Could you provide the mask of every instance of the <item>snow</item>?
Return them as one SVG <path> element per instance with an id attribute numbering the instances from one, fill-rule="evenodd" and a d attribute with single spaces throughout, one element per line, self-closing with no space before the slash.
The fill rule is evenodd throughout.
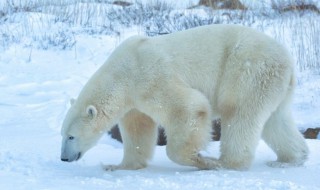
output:
<path id="1" fill-rule="evenodd" d="M 0 48 L 0 129 L 1 133 L 0 142 L 0 190 L 51 189 L 49 190 L 80 189 L 175 189 L 283 189 L 298 190 L 320 189 L 320 140 L 307 140 L 310 151 L 310 157 L 303 167 L 291 168 L 269 168 L 265 162 L 275 160 L 276 156 L 262 140 L 259 144 L 254 162 L 249 171 L 232 171 L 228 170 L 210 171 L 200 171 L 195 168 L 177 165 L 168 159 L 165 152 L 165 147 L 157 146 L 154 157 L 147 168 L 136 171 L 116 171 L 112 172 L 103 170 L 103 165 L 120 163 L 123 153 L 122 145 L 106 135 L 80 161 L 73 163 L 65 163 L 60 161 L 60 146 L 61 142 L 60 127 L 69 106 L 69 98 L 76 97 L 89 78 L 104 62 L 116 46 L 129 36 L 136 34 L 142 34 L 139 27 L 124 28 L 122 36 L 94 35 L 83 33 L 70 34 L 66 26 L 47 26 L 39 25 L 40 13 L 36 16 L 16 15 L 15 20 L 0 26 L 0 31 L 11 31 L 15 32 L 20 29 L 16 26 L 22 21 L 26 24 L 21 28 L 30 29 L 34 34 L 46 32 L 53 34 L 62 31 L 73 36 L 76 43 L 72 48 L 51 47 L 49 43 L 45 44 L 39 39 L 34 39 L 31 34 L 25 31 L 27 37 L 17 42 L 11 42 Z M 311 127 L 320 127 L 320 76 L 319 71 L 297 71 L 298 82 L 293 103 L 293 111 L 297 126 L 301 130 Z M 205 153 L 217 157 L 219 156 L 219 142 L 212 142 Z M 52 19 L 48 15 L 45 19 Z M 31 39 L 37 43 L 30 43 Z"/>

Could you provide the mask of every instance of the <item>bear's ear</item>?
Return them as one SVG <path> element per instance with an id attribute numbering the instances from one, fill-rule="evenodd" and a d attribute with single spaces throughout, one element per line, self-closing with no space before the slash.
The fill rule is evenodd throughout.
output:
<path id="1" fill-rule="evenodd" d="M 92 119 L 96 117 L 97 115 L 97 110 L 95 106 L 91 105 L 89 105 L 86 110 L 87 115 Z"/>
<path id="2" fill-rule="evenodd" d="M 72 98 L 70 100 L 70 104 L 71 106 L 75 103 L 76 99 Z"/>

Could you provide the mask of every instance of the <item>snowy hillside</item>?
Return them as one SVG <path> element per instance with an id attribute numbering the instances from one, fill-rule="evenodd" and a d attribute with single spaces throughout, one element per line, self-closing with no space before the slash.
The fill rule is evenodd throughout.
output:
<path id="1" fill-rule="evenodd" d="M 302 130 L 311 127 L 320 127 L 320 69 L 319 52 L 320 15 L 312 12 L 298 13 L 287 13 L 283 15 L 268 16 L 255 12 L 242 13 L 220 10 L 212 14 L 206 9 L 187 10 L 185 2 L 181 0 L 168 11 L 169 17 L 157 17 L 158 12 L 154 11 L 136 20 L 124 16 L 122 8 L 104 4 L 90 3 L 71 4 L 64 6 L 50 5 L 17 11 L 0 2 L 0 9 L 4 14 L 0 19 L 0 129 L 0 190 L 54 189 L 58 190 L 71 189 L 219 189 L 306 189 L 320 189 L 320 140 L 307 140 L 311 154 L 304 167 L 292 168 L 269 168 L 265 163 L 276 158 L 274 153 L 261 141 L 259 145 L 254 163 L 249 171 L 200 171 L 193 168 L 176 165 L 167 158 L 164 147 L 157 147 L 154 157 L 148 168 L 136 171 L 121 171 L 109 172 L 102 169 L 102 164 L 118 164 L 122 158 L 122 145 L 107 135 L 77 163 L 64 163 L 60 161 L 61 125 L 69 105 L 69 99 L 77 96 L 83 86 L 94 72 L 101 66 L 111 53 L 124 39 L 135 34 L 150 35 L 156 32 L 170 32 L 204 23 L 210 24 L 217 22 L 248 25 L 263 31 L 286 45 L 297 61 L 297 70 L 298 84 L 293 103 L 293 111 L 298 128 Z M 219 157 L 219 142 L 212 142 L 207 150 L 207 154 Z M 134 10 L 126 9 L 127 13 L 133 14 Z M 108 13 L 109 17 L 100 17 Z M 145 8 L 145 14 L 150 9 Z"/>

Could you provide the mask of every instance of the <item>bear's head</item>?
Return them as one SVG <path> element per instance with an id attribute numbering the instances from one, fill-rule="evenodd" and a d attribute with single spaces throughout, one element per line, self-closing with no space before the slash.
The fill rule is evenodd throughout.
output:
<path id="1" fill-rule="evenodd" d="M 71 106 L 63 122 L 61 133 L 62 137 L 61 156 L 62 161 L 70 162 L 75 161 L 81 158 L 87 150 L 94 146 L 99 139 L 104 133 L 103 126 L 103 122 L 98 111 L 96 107 L 92 105 L 85 105 L 82 103 L 72 99 L 71 102 Z"/>

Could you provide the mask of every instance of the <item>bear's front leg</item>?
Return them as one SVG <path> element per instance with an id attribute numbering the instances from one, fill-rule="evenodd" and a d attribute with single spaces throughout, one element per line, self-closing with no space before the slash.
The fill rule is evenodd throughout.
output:
<path id="1" fill-rule="evenodd" d="M 169 114 L 165 127 L 167 138 L 167 149 L 166 149 L 168 157 L 173 161 L 179 164 L 189 166 L 194 166 L 200 169 L 208 170 L 209 169 L 219 169 L 221 166 L 220 161 L 214 158 L 202 156 L 199 152 L 205 149 L 211 138 L 211 113 L 209 103 L 206 97 L 199 92 L 193 89 L 184 89 L 186 95 L 178 98 L 183 99 L 172 103 L 171 108 L 167 113 Z"/>
<path id="2" fill-rule="evenodd" d="M 127 113 L 121 121 L 119 126 L 123 142 L 124 154 L 121 164 L 117 165 L 113 165 L 105 166 L 105 170 L 135 170 L 145 168 L 147 165 L 148 160 L 152 158 L 157 139 L 157 132 L 158 132 L 156 124 L 150 117 L 142 113 L 135 109 L 133 109 Z"/>
<path id="3" fill-rule="evenodd" d="M 219 160 L 215 158 L 211 157 L 206 157 L 202 156 L 199 152 L 200 151 L 199 147 L 194 146 L 192 145 L 190 146 L 189 142 L 179 143 L 176 142 L 168 140 L 167 149 L 167 154 L 170 159 L 175 162 L 182 165 L 190 166 L 194 166 L 202 170 L 216 170 L 222 168 L 222 166 Z"/>

